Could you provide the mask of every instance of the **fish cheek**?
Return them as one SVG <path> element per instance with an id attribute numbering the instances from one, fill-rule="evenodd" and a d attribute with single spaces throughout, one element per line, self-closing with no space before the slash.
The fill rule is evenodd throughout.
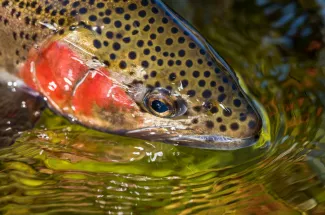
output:
<path id="1" fill-rule="evenodd" d="M 60 112 L 60 109 L 64 109 L 67 108 L 71 95 L 73 87 L 77 81 L 87 70 L 87 65 L 76 59 L 80 58 L 65 44 L 57 41 L 45 45 L 39 49 L 31 49 L 26 63 L 20 71 L 20 75 L 27 85 L 43 94 L 49 100 L 50 104 Z"/>
<path id="2" fill-rule="evenodd" d="M 103 129 L 114 130 L 120 129 L 125 130 L 132 129 L 142 121 L 142 118 L 137 114 L 138 110 L 136 103 L 132 100 L 119 83 L 109 77 L 106 68 L 100 68 L 97 70 L 90 70 L 77 85 L 73 93 L 73 96 L 71 100 L 71 104 L 73 108 L 76 117 L 80 119 L 86 124 L 89 124 Z"/>
<path id="3" fill-rule="evenodd" d="M 133 126 L 137 125 L 141 122 L 141 118 L 136 114 L 137 107 L 133 100 L 128 96 L 123 87 L 119 85 L 118 81 L 114 80 L 109 77 L 110 73 L 105 67 L 99 67 L 91 70 L 87 65 L 86 61 L 76 50 L 72 50 L 69 45 L 61 41 L 55 41 L 46 44 L 37 50 L 35 49 L 31 50 L 28 59 L 20 71 L 20 75 L 28 86 L 45 96 L 50 106 L 58 112 L 66 116 L 71 115 L 83 124 L 105 130 L 124 129 L 129 129 Z"/>

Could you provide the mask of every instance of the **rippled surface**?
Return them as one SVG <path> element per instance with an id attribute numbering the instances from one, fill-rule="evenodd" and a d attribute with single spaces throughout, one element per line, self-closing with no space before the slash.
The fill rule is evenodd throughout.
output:
<path id="1" fill-rule="evenodd" d="M 204 5 L 195 0 L 183 1 L 169 1 L 170 5 L 198 28 L 236 71 L 250 94 L 265 111 L 265 128 L 267 132 L 256 146 L 235 151 L 217 151 L 203 150 L 137 140 L 101 133 L 70 123 L 46 109 L 40 114 L 43 106 L 42 102 L 29 96 L 25 92 L 15 88 L 13 83 L 1 87 L 1 121 L 0 178 L 0 205 L 2 214 L 299 214 L 305 212 L 309 214 L 324 214 L 325 146 L 325 127 L 323 110 L 325 103 L 325 83 L 323 37 L 323 10 L 320 1 L 299 1 L 278 1 L 271 3 L 267 1 L 204 1 Z M 11 145 L 17 134 L 22 135 Z M 41 117 L 32 130 L 32 125 Z"/>

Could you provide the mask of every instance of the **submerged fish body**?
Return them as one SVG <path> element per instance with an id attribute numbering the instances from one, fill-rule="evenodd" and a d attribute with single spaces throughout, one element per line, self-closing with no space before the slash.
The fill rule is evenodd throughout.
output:
<path id="1" fill-rule="evenodd" d="M 43 1 L 28 1 L 1 0 L 0 13 L 1 28 L 0 33 L 0 65 L 18 73 L 28 86 L 41 93 L 56 112 L 74 119 L 82 124 L 108 132 L 150 140 L 161 141 L 194 147 L 230 150 L 240 148 L 254 144 L 261 129 L 261 119 L 258 113 L 241 88 L 235 75 L 227 64 L 199 34 L 160 1 L 156 0 L 117 0 L 97 1 L 93 0 L 71 1 L 65 0 Z"/>

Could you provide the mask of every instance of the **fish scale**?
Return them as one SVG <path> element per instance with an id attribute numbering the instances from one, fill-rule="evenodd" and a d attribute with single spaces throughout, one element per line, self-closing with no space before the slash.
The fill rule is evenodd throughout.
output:
<path id="1" fill-rule="evenodd" d="M 76 113 L 73 98 L 82 89 L 92 73 L 88 71 L 85 75 L 76 77 L 75 86 L 71 89 L 63 102 L 59 103 L 48 94 L 44 93 L 49 99 L 50 105 L 58 112 L 65 116 L 72 115 L 76 117 L 78 121 L 88 126 L 111 132 L 117 132 L 136 137 L 164 140 L 170 137 L 177 139 L 173 142 L 208 148 L 215 148 L 230 149 L 243 146 L 237 142 L 241 140 L 255 140 L 261 129 L 261 118 L 239 85 L 236 77 L 227 64 L 196 31 L 159 1 L 134 0 L 122 1 L 66 1 L 2 1 L 0 9 L 1 17 L 1 26 L 0 35 L 2 39 L 0 43 L 1 54 L 0 59 L 1 66 L 5 67 L 13 72 L 18 72 L 25 67 L 32 52 L 42 52 L 49 44 L 59 41 L 58 46 L 66 46 L 91 69 L 99 69 L 102 76 L 112 81 L 112 86 L 117 86 L 125 91 L 130 99 L 138 105 L 129 110 L 115 105 L 108 110 L 95 102 L 90 106 L 92 115 L 84 113 Z M 173 117 L 160 117 L 152 113 L 143 103 L 144 94 L 156 90 L 168 90 L 168 96 L 181 98 L 186 106 L 184 113 Z M 203 140 L 210 145 L 204 143 L 196 144 L 187 142 L 196 135 L 200 136 L 194 138 L 196 142 Z M 166 128 L 168 135 L 161 133 L 160 128 Z M 177 137 L 187 135 L 186 140 L 181 140 Z M 143 92 L 140 97 L 134 92 Z M 95 88 L 102 85 L 92 86 Z M 95 92 L 101 93 L 100 89 Z M 136 132 L 125 132 L 131 130 Z M 215 143 L 219 141 L 224 144 Z"/>

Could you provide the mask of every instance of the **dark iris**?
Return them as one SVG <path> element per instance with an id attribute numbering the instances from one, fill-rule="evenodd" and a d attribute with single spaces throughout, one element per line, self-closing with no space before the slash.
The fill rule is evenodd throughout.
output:
<path id="1" fill-rule="evenodd" d="M 164 103 L 158 100 L 154 100 L 151 104 L 152 109 L 159 113 L 163 113 L 169 110 L 168 106 Z"/>

